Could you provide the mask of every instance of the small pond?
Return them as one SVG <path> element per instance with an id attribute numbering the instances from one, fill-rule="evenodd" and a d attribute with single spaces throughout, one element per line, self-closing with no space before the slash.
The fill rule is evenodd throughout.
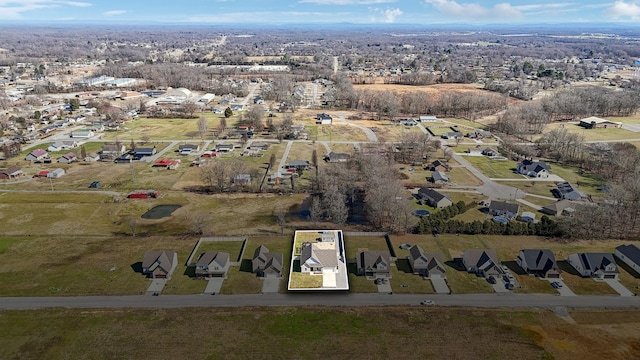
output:
<path id="1" fill-rule="evenodd" d="M 149 219 L 159 219 L 170 216 L 174 211 L 181 207 L 181 205 L 158 205 L 149 210 L 141 216 L 142 218 Z"/>

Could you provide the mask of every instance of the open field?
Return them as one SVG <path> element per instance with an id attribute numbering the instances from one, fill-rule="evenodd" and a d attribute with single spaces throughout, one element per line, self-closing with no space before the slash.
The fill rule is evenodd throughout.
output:
<path id="1" fill-rule="evenodd" d="M 572 133 L 576 133 L 584 137 L 584 141 L 606 141 L 611 140 L 634 139 L 640 139 L 640 134 L 635 132 L 620 128 L 608 128 L 586 129 L 576 124 L 562 123 L 550 123 L 545 126 L 543 133 L 551 132 L 554 129 L 563 128 Z M 537 136 L 538 139 L 541 136 Z"/>
<path id="2" fill-rule="evenodd" d="M 149 356 L 160 359 L 185 358 L 213 359 L 223 354 L 226 359 L 235 359 L 260 357 L 295 358 L 302 357 L 310 359 L 332 358 L 337 354 L 350 354 L 354 357 L 374 359 L 400 357 L 506 359 L 517 353 L 519 359 L 636 358 L 640 356 L 640 341 L 637 329 L 640 325 L 640 316 L 637 311 L 591 310 L 570 310 L 569 315 L 577 322 L 571 325 L 547 310 L 521 310 L 390 307 L 335 308 L 331 307 L 263 308 L 130 310 L 79 310 L 5 311 L 0 313 L 0 332 L 6 335 L 0 338 L 0 357 L 28 359 L 79 359 L 136 357 Z M 193 332 L 193 325 L 199 323 L 217 324 L 223 331 L 202 333 L 198 336 L 187 336 L 176 338 L 175 334 Z M 416 328 L 426 322 L 439 331 L 420 331 L 419 340 L 411 346 L 397 346 L 416 334 Z M 147 334 L 157 341 L 140 341 L 139 333 Z"/>
<path id="3" fill-rule="evenodd" d="M 345 236 L 344 242 L 345 246 L 346 258 L 348 259 L 352 259 L 356 258 L 357 253 L 361 250 L 382 251 L 389 251 L 385 238 L 382 236 Z"/>
<path id="4" fill-rule="evenodd" d="M 399 94 L 403 94 L 411 92 L 423 92 L 432 95 L 439 95 L 444 92 L 471 92 L 482 93 L 487 92 L 474 84 L 442 84 L 418 86 L 390 84 L 365 84 L 363 85 L 357 84 L 352 86 L 356 90 L 366 90 L 390 92 L 395 92 Z"/>
<path id="5" fill-rule="evenodd" d="M 454 131 L 448 124 L 445 124 L 441 126 L 431 126 L 429 125 L 425 127 L 435 136 L 438 137 Z"/>
<path id="6" fill-rule="evenodd" d="M 515 161 L 505 161 L 493 160 L 483 156 L 465 156 L 464 159 L 468 161 L 473 166 L 490 178 L 517 178 L 524 177 L 514 172 L 516 165 Z"/>

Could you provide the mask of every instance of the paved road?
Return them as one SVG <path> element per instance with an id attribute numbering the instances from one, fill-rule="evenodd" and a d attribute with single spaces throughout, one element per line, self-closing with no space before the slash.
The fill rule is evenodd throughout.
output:
<path id="1" fill-rule="evenodd" d="M 640 308 L 640 297 L 602 296 L 581 296 L 565 297 L 543 294 L 503 294 L 411 295 L 397 294 L 389 295 L 367 294 L 354 294 L 342 293 L 320 293 L 237 295 L 204 295 L 114 296 L 56 297 L 0 297 L 0 309 L 9 310 L 19 310 L 53 308 L 176 308 L 201 307 L 285 306 L 360 306 L 419 305 L 420 301 L 428 299 L 434 301 L 439 306 L 450 306 L 496 308 L 554 308 L 558 306 L 564 306 L 572 308 Z"/>
<path id="2" fill-rule="evenodd" d="M 287 141 L 287 144 L 285 150 L 281 159 L 280 160 L 277 172 L 280 174 L 282 173 L 287 161 L 288 156 L 292 146 L 292 141 Z"/>

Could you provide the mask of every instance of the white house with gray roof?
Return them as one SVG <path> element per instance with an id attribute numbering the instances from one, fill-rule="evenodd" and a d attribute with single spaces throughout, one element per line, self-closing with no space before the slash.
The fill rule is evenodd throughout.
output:
<path id="1" fill-rule="evenodd" d="M 640 248 L 634 244 L 627 245 L 621 245 L 616 247 L 614 255 L 623 262 L 630 267 L 637 273 L 640 274 Z"/>
<path id="2" fill-rule="evenodd" d="M 589 277 L 600 280 L 607 279 L 618 279 L 619 272 L 613 254 L 609 253 L 573 253 L 567 258 L 567 262 L 583 277 Z"/>

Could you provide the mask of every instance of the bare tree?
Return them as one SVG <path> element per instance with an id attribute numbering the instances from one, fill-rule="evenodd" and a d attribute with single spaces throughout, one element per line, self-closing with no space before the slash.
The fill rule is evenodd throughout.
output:
<path id="1" fill-rule="evenodd" d="M 326 189 L 323 195 L 323 207 L 326 209 L 328 217 L 334 224 L 340 225 L 344 224 L 347 220 L 348 216 L 348 208 L 346 205 L 346 197 L 344 193 L 334 184 L 330 184 Z"/>
<path id="2" fill-rule="evenodd" d="M 132 237 L 135 237 L 138 229 L 140 225 L 138 218 L 132 215 L 131 215 L 124 217 L 124 222 L 130 232 Z"/>
<path id="3" fill-rule="evenodd" d="M 183 102 L 182 106 L 185 114 L 187 118 L 192 118 L 196 111 L 198 111 L 199 107 L 196 103 L 190 100 L 187 100 Z"/>
<path id="4" fill-rule="evenodd" d="M 188 221 L 190 229 L 192 234 L 197 235 L 204 235 L 207 231 L 210 217 L 206 213 L 200 212 L 195 212 L 197 213 L 192 213 L 187 216 L 186 220 Z"/>
<path id="5" fill-rule="evenodd" d="M 312 199 L 310 206 L 310 219 L 316 227 L 318 223 L 322 218 L 324 214 L 324 211 L 322 207 L 321 201 L 317 196 L 313 196 Z"/>
<path id="6" fill-rule="evenodd" d="M 208 128 L 207 122 L 206 118 L 202 117 L 200 117 L 197 123 L 198 128 L 198 132 L 201 138 L 201 140 L 204 140 L 204 136 L 206 135 Z"/>
<path id="7" fill-rule="evenodd" d="M 286 211 L 282 209 L 280 209 L 277 214 L 276 217 L 277 222 L 281 229 L 281 233 L 283 234 L 286 223 Z"/>

